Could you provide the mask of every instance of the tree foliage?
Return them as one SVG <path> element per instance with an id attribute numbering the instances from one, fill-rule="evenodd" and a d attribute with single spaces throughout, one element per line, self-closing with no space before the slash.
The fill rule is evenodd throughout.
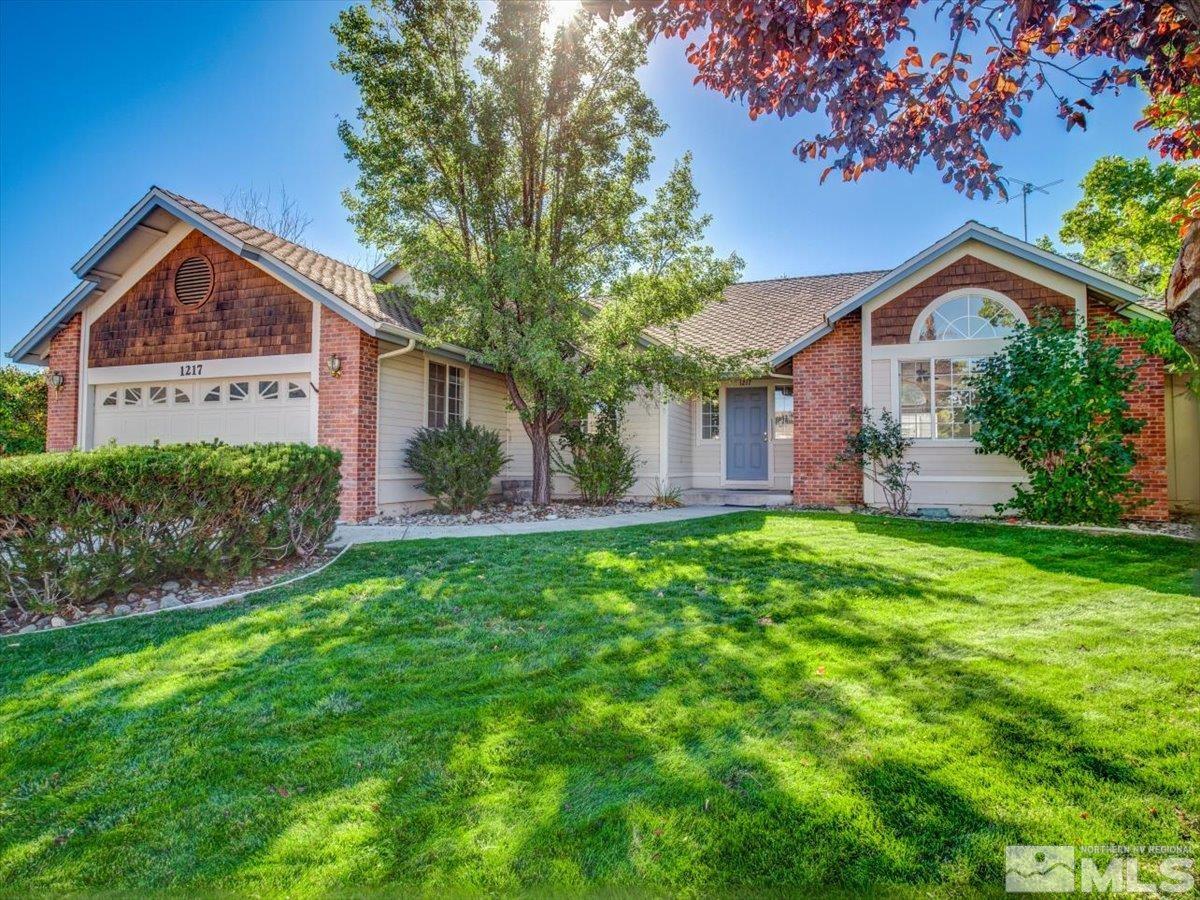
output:
<path id="1" fill-rule="evenodd" d="M 590 428 L 585 428 L 583 423 L 575 421 L 565 423 L 555 457 L 556 469 L 570 477 L 575 484 L 584 503 L 609 503 L 623 496 L 635 484 L 638 454 L 622 441 L 619 410 L 609 409 L 593 415 Z"/>
<path id="2" fill-rule="evenodd" d="M 45 448 L 47 416 L 47 386 L 45 378 L 41 373 L 27 372 L 15 366 L 0 366 L 0 455 L 5 455 L 42 452 Z"/>
<path id="3" fill-rule="evenodd" d="M 699 83 L 745 102 L 751 116 L 823 112 L 829 129 L 795 145 L 799 158 L 824 160 L 847 181 L 892 165 L 910 171 L 923 159 L 932 158 L 948 182 L 970 194 L 1004 188 L 985 145 L 992 136 L 1008 139 L 1020 133 L 1020 120 L 1036 91 L 1049 92 L 1066 127 L 1085 126 L 1092 96 L 1140 83 L 1162 108 L 1140 124 L 1146 128 L 1174 115 L 1173 124 L 1157 132 L 1153 143 L 1165 156 L 1187 159 L 1200 131 L 1197 118 L 1181 121 L 1176 114 L 1182 98 L 1200 82 L 1200 5 L 1192 0 L 1107 0 L 1100 2 L 1049 0 L 881 0 L 869 3 L 797 3 L 762 0 L 589 0 L 587 5 L 607 16 L 631 11 L 646 33 L 692 38 L 685 51 Z"/>
<path id="4" fill-rule="evenodd" d="M 412 301 L 430 340 L 469 348 L 471 360 L 500 372 L 533 447 L 534 502 L 549 501 L 550 435 L 563 420 L 582 417 L 594 403 L 627 401 L 635 388 L 659 381 L 691 394 L 730 372 L 749 369 L 748 359 L 722 359 L 642 337 L 650 327 L 666 328 L 696 313 L 736 277 L 742 264 L 736 256 L 720 258 L 701 241 L 709 219 L 699 215 L 688 158 L 678 162 L 650 202 L 639 190 L 650 174 L 651 143 L 666 127 L 635 76 L 646 59 L 646 45 L 635 29 L 581 15 L 549 34 L 543 3 L 500 3 L 488 25 L 471 71 L 480 11 L 467 0 L 383 0 L 343 11 L 333 29 L 341 48 L 335 67 L 353 77 L 361 95 L 357 126 L 343 121 L 340 134 L 360 173 L 356 191 L 345 198 L 361 238 L 407 268 L 415 283 Z"/>
<path id="5" fill-rule="evenodd" d="M 1029 326 L 1019 326 L 1000 353 L 985 359 L 973 380 L 974 400 L 967 417 L 978 424 L 975 452 L 1001 454 L 1013 458 L 1030 477 L 1027 485 L 1015 485 L 1013 500 L 996 506 L 999 513 L 1011 508 L 1030 519 L 1058 523 L 1115 523 L 1125 510 L 1138 506 L 1139 485 L 1130 475 L 1137 458 L 1131 438 L 1141 430 L 1144 422 L 1131 416 L 1125 394 L 1134 386 L 1138 365 L 1120 362 L 1121 349 L 1046 317 Z"/>
<path id="6" fill-rule="evenodd" d="M 1116 155 L 1098 159 L 1079 185 L 1083 194 L 1078 203 L 1063 215 L 1059 237 L 1064 243 L 1081 245 L 1080 261 L 1141 287 L 1148 293 L 1160 295 L 1165 292 L 1168 278 L 1181 246 L 1179 222 L 1184 212 L 1184 203 L 1196 180 L 1195 170 L 1170 163 L 1155 166 L 1145 158 L 1127 159 Z"/>

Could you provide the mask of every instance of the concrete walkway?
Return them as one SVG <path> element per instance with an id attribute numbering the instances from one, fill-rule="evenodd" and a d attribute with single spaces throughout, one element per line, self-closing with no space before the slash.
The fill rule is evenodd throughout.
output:
<path id="1" fill-rule="evenodd" d="M 351 544 L 387 541 L 458 537 L 498 536 L 548 532 L 564 532 L 613 528 L 638 525 L 647 525 L 710 517 L 744 511 L 736 507 L 720 506 L 695 506 L 602 516 L 487 524 L 436 526 L 406 525 L 338 525 L 331 544 L 336 547 Z"/>

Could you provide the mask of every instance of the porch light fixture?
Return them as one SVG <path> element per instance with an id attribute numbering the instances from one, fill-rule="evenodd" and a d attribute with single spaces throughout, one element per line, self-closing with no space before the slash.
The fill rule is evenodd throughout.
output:
<path id="1" fill-rule="evenodd" d="M 328 360 L 328 369 L 331 376 L 335 378 L 341 375 L 342 362 L 339 355 L 335 353 L 330 356 Z"/>
<path id="2" fill-rule="evenodd" d="M 65 376 L 60 371 L 54 371 L 49 374 L 48 379 L 49 383 L 56 391 L 60 391 L 63 387 L 65 383 Z"/>

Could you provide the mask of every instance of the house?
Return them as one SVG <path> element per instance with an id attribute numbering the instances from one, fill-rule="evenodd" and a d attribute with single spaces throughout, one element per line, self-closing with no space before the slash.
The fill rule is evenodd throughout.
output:
<path id="1" fill-rule="evenodd" d="M 155 186 L 72 267 L 80 282 L 8 355 L 49 369 L 48 449 L 91 448 L 109 441 L 314 441 L 343 452 L 342 517 L 351 522 L 423 503 L 417 477 L 402 466 L 402 447 L 416 428 L 464 417 L 500 432 L 511 460 L 502 478 L 531 477 L 529 445 L 498 374 L 467 362 L 462 348 L 422 345 L 422 328 L 395 294 L 377 287 L 401 282 L 405 275 L 389 265 L 365 272 Z M 1095 326 L 1109 318 L 1161 315 L 1138 304 L 1139 291 L 1103 274 L 971 221 L 893 269 L 740 283 L 677 331 L 683 341 L 718 351 L 760 350 L 770 359 L 770 377 L 726 386 L 706 400 L 683 401 L 652 392 L 631 404 L 622 425 L 640 460 L 634 495 L 649 496 L 660 486 L 708 492 L 737 491 L 745 503 L 789 497 L 797 504 L 878 504 L 882 500 L 859 474 L 831 467 L 857 404 L 894 410 L 915 443 L 914 505 L 987 512 L 1024 476 L 1010 459 L 976 454 L 960 400 L 972 360 L 999 350 L 1007 328 L 1044 307 Z M 1137 439 L 1145 519 L 1167 519 L 1174 472 L 1195 469 L 1195 439 L 1182 442 L 1189 457 L 1180 465 L 1169 429 L 1193 413 L 1167 415 L 1172 387 L 1159 359 L 1142 367 L 1131 403 L 1147 424 Z M 555 491 L 570 490 L 560 476 Z"/>

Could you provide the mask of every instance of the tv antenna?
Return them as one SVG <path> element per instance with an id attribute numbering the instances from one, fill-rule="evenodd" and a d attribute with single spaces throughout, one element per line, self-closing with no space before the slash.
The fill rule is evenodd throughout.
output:
<path id="1" fill-rule="evenodd" d="M 1024 240 L 1028 243 L 1028 200 L 1031 193 L 1038 192 L 1049 195 L 1049 191 L 1047 189 L 1061 183 L 1064 179 L 1058 179 L 1054 181 L 1040 185 L 1012 177 L 1000 176 L 1000 180 L 1010 184 L 1019 185 L 1023 210 L 1023 228 Z M 1013 199 L 1010 195 L 1008 200 Z"/>

